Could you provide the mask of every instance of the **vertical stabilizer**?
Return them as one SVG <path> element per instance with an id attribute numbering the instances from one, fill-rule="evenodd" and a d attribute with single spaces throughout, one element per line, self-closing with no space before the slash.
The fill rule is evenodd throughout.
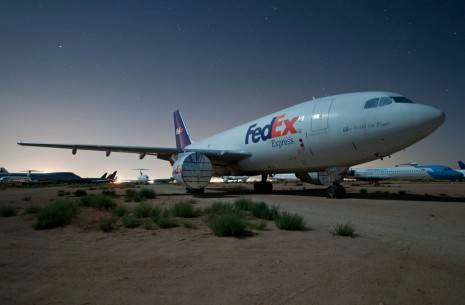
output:
<path id="1" fill-rule="evenodd" d="M 112 181 L 116 179 L 116 177 L 117 171 L 115 171 L 106 178 L 111 181 Z"/>
<path id="2" fill-rule="evenodd" d="M 0 169 L 0 173 L 8 173 L 8 172 L 5 168 L 1 167 Z"/>
<path id="3" fill-rule="evenodd" d="M 182 150 L 187 146 L 191 144 L 191 142 L 189 134 L 187 129 L 184 123 L 181 115 L 178 109 L 174 113 L 174 122 L 175 132 L 176 146 L 178 150 Z"/>
<path id="4" fill-rule="evenodd" d="M 463 161 L 458 161 L 458 162 L 460 169 L 465 170 L 465 163 L 461 162 Z"/>
<path id="5" fill-rule="evenodd" d="M 107 176 L 107 172 L 105 172 L 101 177 L 100 179 L 105 179 Z"/>

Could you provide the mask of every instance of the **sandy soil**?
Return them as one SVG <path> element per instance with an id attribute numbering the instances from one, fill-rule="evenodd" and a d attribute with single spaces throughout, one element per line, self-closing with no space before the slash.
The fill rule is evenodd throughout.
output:
<path id="1" fill-rule="evenodd" d="M 323 197 L 320 189 L 280 183 L 273 195 L 257 195 L 250 192 L 250 185 L 215 185 L 203 196 L 195 198 L 201 206 L 219 200 L 231 200 L 243 196 L 279 205 L 285 209 L 303 214 L 312 230 L 301 232 L 280 231 L 270 222 L 267 229 L 252 237 L 242 239 L 214 237 L 201 219 L 193 220 L 198 229 L 180 228 L 148 231 L 141 228 L 107 233 L 100 232 L 96 224 L 102 213 L 89 209 L 83 210 L 77 220 L 65 228 L 42 231 L 32 230 L 34 215 L 22 215 L 23 208 L 33 204 L 44 205 L 62 189 L 73 190 L 67 187 L 54 187 L 27 189 L 16 188 L 0 190 L 0 204 L 9 204 L 18 207 L 18 217 L 0 218 L 0 304 L 465 304 L 465 199 L 465 184 L 395 184 L 378 187 L 357 185 L 351 187 L 348 200 L 330 200 Z M 152 204 L 169 204 L 183 198 L 190 198 L 181 187 L 174 185 L 154 185 L 159 195 Z M 348 221 L 354 224 L 360 236 L 353 239 L 332 236 L 329 231 L 334 224 Z M 408 194 L 400 196 L 375 193 L 385 189 L 407 190 Z M 360 187 L 367 188 L 369 194 L 359 194 Z"/>

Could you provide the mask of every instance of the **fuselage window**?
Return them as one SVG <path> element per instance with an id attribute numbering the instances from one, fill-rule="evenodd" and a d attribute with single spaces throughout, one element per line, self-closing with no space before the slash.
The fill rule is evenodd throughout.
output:
<path id="1" fill-rule="evenodd" d="M 392 99 L 388 97 L 381 97 L 379 103 L 379 105 L 380 107 L 388 105 L 392 103 Z"/>
<path id="2" fill-rule="evenodd" d="M 376 108 L 378 105 L 379 98 L 373 98 L 375 99 L 371 99 L 366 102 L 364 107 L 365 109 L 372 108 Z"/>
<path id="3" fill-rule="evenodd" d="M 399 96 L 395 97 L 390 97 L 395 101 L 393 102 L 400 103 L 412 103 L 414 102 L 405 97 Z"/>

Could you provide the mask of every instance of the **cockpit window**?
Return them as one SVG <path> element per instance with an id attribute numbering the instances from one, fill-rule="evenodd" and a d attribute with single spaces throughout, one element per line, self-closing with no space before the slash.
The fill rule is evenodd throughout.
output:
<path id="1" fill-rule="evenodd" d="M 399 96 L 395 97 L 390 97 L 395 101 L 393 102 L 400 103 L 412 103 L 414 102 L 405 97 Z"/>
<path id="2" fill-rule="evenodd" d="M 392 99 L 388 97 L 381 97 L 379 103 L 379 105 L 380 107 L 388 105 L 392 103 Z"/>
<path id="3" fill-rule="evenodd" d="M 364 107 L 365 109 L 370 108 L 376 108 L 378 105 L 379 98 L 374 98 L 372 99 L 371 99 L 366 102 Z"/>

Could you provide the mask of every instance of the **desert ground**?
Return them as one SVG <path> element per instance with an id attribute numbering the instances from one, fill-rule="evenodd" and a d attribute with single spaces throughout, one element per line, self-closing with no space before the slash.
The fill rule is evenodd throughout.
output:
<path id="1" fill-rule="evenodd" d="M 99 230 L 98 221 L 105 212 L 85 208 L 69 226 L 47 230 L 33 230 L 35 215 L 23 213 L 31 204 L 45 206 L 60 190 L 73 192 L 78 186 L 15 187 L 0 189 L 0 205 L 14 205 L 18 212 L 16 217 L 0 217 L 0 304 L 204 304 L 465 304 L 465 183 L 384 183 L 379 186 L 357 183 L 348 184 L 348 199 L 327 199 L 319 186 L 278 183 L 273 194 L 253 194 L 251 184 L 213 184 L 203 196 L 186 195 L 183 187 L 173 184 L 150 185 L 157 193 L 157 198 L 148 200 L 153 205 L 165 206 L 186 198 L 195 198 L 197 206 L 204 207 L 216 201 L 232 201 L 243 196 L 304 215 L 308 231 L 281 231 L 270 220 L 266 229 L 246 238 L 216 237 L 200 217 L 193 220 L 194 228 L 180 227 L 169 229 L 146 230 L 142 227 L 133 229 L 121 228 L 109 234 Z M 356 228 L 357 238 L 333 236 L 330 232 L 335 224 L 350 222 Z M 115 192 L 123 195 L 125 190 L 116 185 Z M 89 193 L 102 191 L 99 186 L 92 190 L 85 186 Z M 136 205 L 118 197 L 121 204 Z"/>

